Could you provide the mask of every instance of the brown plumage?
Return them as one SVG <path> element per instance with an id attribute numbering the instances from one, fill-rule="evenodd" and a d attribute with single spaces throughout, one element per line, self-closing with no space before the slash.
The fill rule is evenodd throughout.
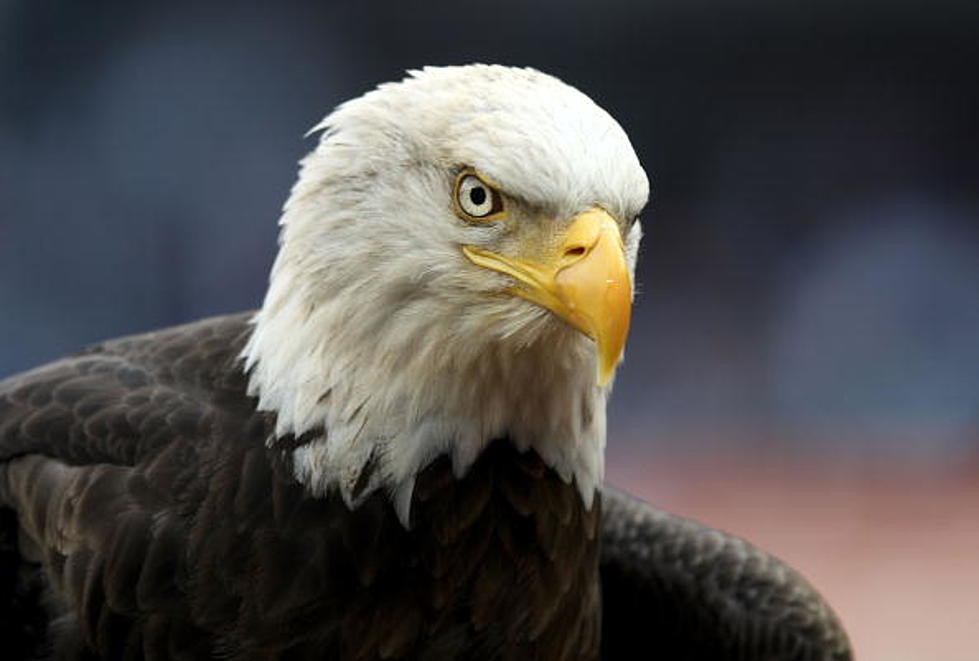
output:
<path id="1" fill-rule="evenodd" d="M 520 454 L 500 438 L 461 481 L 454 478 L 446 458 L 435 460 L 418 478 L 409 530 L 400 525 L 387 497 L 377 492 L 352 513 L 338 497 L 312 498 L 292 477 L 287 453 L 265 447 L 273 417 L 255 411 L 237 355 L 249 331 L 244 314 L 113 341 L 0 383 L 0 502 L 4 507 L 2 637 L 15 659 L 54 652 L 59 658 L 152 659 L 585 659 L 596 658 L 601 635 L 605 659 L 631 658 L 638 646 L 668 658 L 765 659 L 847 659 L 846 639 L 829 610 L 794 572 L 737 539 L 669 516 L 615 491 L 605 491 L 604 502 L 586 511 L 573 485 L 565 484 L 532 453 Z"/>
<path id="2" fill-rule="evenodd" d="M 106 658 L 338 658 L 361 659 L 410 658 L 595 658 L 600 626 L 597 568 L 599 506 L 586 511 L 574 487 L 563 482 L 532 453 L 520 455 L 503 441 L 488 450 L 465 479 L 457 482 L 446 459 L 435 461 L 418 477 L 410 531 L 400 525 L 385 495 L 377 492 L 352 513 L 339 497 L 311 498 L 293 478 L 287 453 L 266 447 L 272 416 L 256 412 L 236 357 L 249 330 L 242 315 L 110 343 L 3 384 L 0 392 L 4 467 L 0 498 L 17 512 L 24 560 L 41 564 L 62 616 L 52 629 L 55 649 L 92 648 Z"/>

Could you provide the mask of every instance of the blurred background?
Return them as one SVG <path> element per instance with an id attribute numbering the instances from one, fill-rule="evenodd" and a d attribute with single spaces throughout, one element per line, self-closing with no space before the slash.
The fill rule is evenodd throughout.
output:
<path id="1" fill-rule="evenodd" d="M 653 181 L 632 337 L 610 410 L 609 478 L 661 506 L 742 535 L 800 568 L 825 594 L 849 627 L 860 660 L 979 659 L 979 222 L 979 5 L 973 2 L 823 2 L 816 6 L 772 0 L 714 1 L 375 2 L 255 3 L 10 0 L 0 2 L 0 378 L 98 340 L 259 305 L 276 246 L 276 220 L 301 156 L 314 144 L 301 136 L 336 104 L 420 65 L 485 61 L 534 66 L 579 87 L 618 118 L 630 136 Z"/>

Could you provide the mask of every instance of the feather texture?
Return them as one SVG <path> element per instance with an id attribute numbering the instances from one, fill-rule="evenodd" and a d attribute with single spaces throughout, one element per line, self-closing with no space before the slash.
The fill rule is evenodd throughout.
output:
<path id="1" fill-rule="evenodd" d="M 586 95 L 553 77 L 530 69 L 478 65 L 425 69 L 341 105 L 320 124 L 321 141 L 305 159 L 281 217 L 280 248 L 254 332 L 243 353 L 250 371 L 250 390 L 263 410 L 277 412 L 276 436 L 302 435 L 318 428 L 331 431 L 296 451 L 297 477 L 319 494 L 338 488 L 350 505 L 377 489 L 391 494 L 405 521 L 415 474 L 436 455 L 450 453 L 458 475 L 474 462 L 490 439 L 506 436 L 523 449 L 533 449 L 566 480 L 574 478 L 584 500 L 589 503 L 604 474 L 606 388 L 596 386 L 594 343 L 541 307 L 506 293 L 508 277 L 470 263 L 461 252 L 464 244 L 507 251 L 524 235 L 543 245 L 560 233 L 577 213 L 598 205 L 620 221 L 630 269 L 634 267 L 642 229 L 633 220 L 646 202 L 650 185 L 620 124 Z M 452 181 L 462 167 L 474 167 L 499 184 L 506 198 L 508 222 L 467 223 L 453 212 Z"/>
<path id="2" fill-rule="evenodd" d="M 565 483 L 532 452 L 521 453 L 508 442 L 492 443 L 462 480 L 455 479 L 449 458 L 436 460 L 419 474 L 410 529 L 401 525 L 389 499 L 377 492 L 352 512 L 337 494 L 314 498 L 292 475 L 289 453 L 265 443 L 275 424 L 245 393 L 245 376 L 236 358 L 248 330 L 245 316 L 235 316 L 114 342 L 2 384 L 0 395 L 3 434 L 0 502 L 16 511 L 24 561 L 40 564 L 59 608 L 75 615 L 54 633 L 57 648 L 95 651 L 101 658 L 206 658 L 214 653 L 227 658 L 457 659 L 512 658 L 595 658 L 599 636 L 598 549 L 599 506 L 585 509 L 573 484 Z M 116 402 L 139 397 L 158 406 L 124 410 Z M 67 434 L 63 442 L 49 442 L 48 418 Z M 106 443 L 102 434 L 116 434 L 128 442 Z M 90 392 L 98 392 L 104 405 L 92 406 Z"/>
<path id="3" fill-rule="evenodd" d="M 18 659 L 54 646 L 61 658 L 232 659 L 389 659 L 595 658 L 601 637 L 605 659 L 633 658 L 638 645 L 655 645 L 667 658 L 756 659 L 843 661 L 850 657 L 845 636 L 823 601 L 795 572 L 738 539 L 668 515 L 612 490 L 592 509 L 533 452 L 520 452 L 507 442 L 495 442 L 459 481 L 447 456 L 433 462 L 418 476 L 410 529 L 401 525 L 389 499 L 376 492 L 352 512 L 338 495 L 313 498 L 292 476 L 289 451 L 265 444 L 276 423 L 271 415 L 257 411 L 236 356 L 249 334 L 248 315 L 236 315 L 110 342 L 0 384 L 0 608 L 4 638 Z M 53 598 L 41 600 L 42 584 Z"/>
<path id="4" fill-rule="evenodd" d="M 607 113 L 578 91 L 538 71 L 482 66 L 427 69 L 345 104 L 324 120 L 321 142 L 304 163 L 282 217 L 281 247 L 262 310 L 119 339 L 0 382 L 0 637 L 17 658 L 298 660 L 598 659 L 633 658 L 640 643 L 671 658 L 846 660 L 846 638 L 818 595 L 785 566 L 727 535 L 672 518 L 610 491 L 602 517 L 606 387 L 596 385 L 593 342 L 541 307 L 508 293 L 509 277 L 466 261 L 460 245 L 506 251 L 557 245 L 575 216 L 596 207 L 622 235 L 624 269 L 633 270 L 642 229 L 634 219 L 646 201 L 649 184 L 623 130 Z M 452 181 L 461 168 L 475 168 L 500 185 L 506 218 L 474 223 L 453 213 Z"/>

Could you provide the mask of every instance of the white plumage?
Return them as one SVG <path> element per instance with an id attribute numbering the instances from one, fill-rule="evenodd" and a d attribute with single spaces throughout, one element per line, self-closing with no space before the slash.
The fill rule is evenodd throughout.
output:
<path id="1" fill-rule="evenodd" d="M 460 249 L 467 244 L 506 254 L 529 244 L 547 244 L 579 214 L 594 206 L 605 210 L 621 225 L 629 271 L 633 270 L 642 229 L 634 220 L 648 197 L 648 182 L 624 130 L 584 94 L 550 76 L 528 69 L 478 65 L 425 69 L 340 106 L 313 130 L 324 130 L 318 146 L 305 160 L 281 219 L 281 246 L 263 307 L 254 319 L 255 331 L 243 354 L 250 372 L 250 392 L 260 398 L 259 408 L 277 413 L 277 437 L 329 429 L 329 433 L 295 451 L 297 477 L 318 494 L 337 487 L 351 506 L 376 489 L 387 490 L 406 524 L 415 474 L 437 454 L 450 453 L 456 474 L 463 475 L 487 443 L 506 434 L 519 448 L 532 448 L 567 481 L 574 479 L 588 505 L 603 477 L 607 388 L 596 385 L 594 342 L 549 311 L 504 291 L 514 283 L 507 275 L 472 264 Z M 452 211 L 452 180 L 466 166 L 490 177 L 506 197 L 510 216 L 506 222 L 466 223 Z"/>

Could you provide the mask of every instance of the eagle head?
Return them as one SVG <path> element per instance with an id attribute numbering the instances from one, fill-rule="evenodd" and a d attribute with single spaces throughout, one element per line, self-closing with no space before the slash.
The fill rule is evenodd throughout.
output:
<path id="1" fill-rule="evenodd" d="M 322 132 L 317 146 L 301 163 L 300 174 L 281 215 L 280 247 L 266 296 L 243 356 L 258 406 L 277 415 L 272 444 L 289 435 L 310 435 L 313 440 L 292 451 L 297 478 L 318 495 L 337 488 L 352 508 L 369 493 L 384 488 L 406 525 L 415 475 L 437 456 L 448 453 L 460 478 L 490 441 L 506 438 L 520 449 L 532 449 L 566 481 L 574 480 L 588 506 L 604 473 L 605 402 L 628 332 L 634 267 L 641 231 L 638 215 L 648 198 L 648 180 L 624 131 L 610 115 L 579 91 L 539 71 L 498 66 L 474 65 L 423 69 L 341 105 L 313 130 Z"/>

